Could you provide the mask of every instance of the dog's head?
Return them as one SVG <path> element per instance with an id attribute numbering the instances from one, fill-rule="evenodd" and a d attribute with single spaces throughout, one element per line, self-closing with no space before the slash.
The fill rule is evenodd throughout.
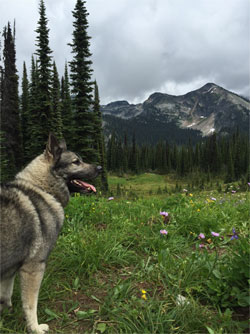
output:
<path id="1" fill-rule="evenodd" d="M 45 153 L 46 158 L 50 160 L 52 164 L 52 169 L 56 176 L 62 177 L 67 185 L 70 192 L 74 192 L 87 193 L 96 192 L 96 188 L 92 185 L 86 182 L 86 180 L 90 180 L 95 178 L 102 171 L 102 167 L 89 164 L 83 162 L 80 156 L 73 152 L 67 150 L 66 144 L 65 140 L 58 141 L 54 135 L 50 134 L 46 148 Z"/>

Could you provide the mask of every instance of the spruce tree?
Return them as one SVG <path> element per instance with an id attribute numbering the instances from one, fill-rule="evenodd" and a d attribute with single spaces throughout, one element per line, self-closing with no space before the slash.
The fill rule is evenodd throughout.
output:
<path id="1" fill-rule="evenodd" d="M 51 111 L 51 116 L 50 120 L 51 124 L 50 128 L 57 138 L 62 138 L 62 127 L 63 129 L 61 111 L 60 88 L 60 83 L 58 75 L 57 68 L 55 62 L 53 62 L 53 73 L 52 82 Z"/>
<path id="2" fill-rule="evenodd" d="M 85 1 L 81 0 L 77 0 L 73 13 L 74 20 L 73 25 L 73 38 L 72 43 L 68 44 L 72 47 L 73 59 L 70 63 L 71 75 L 70 73 L 73 97 L 74 119 L 74 144 L 75 142 L 74 150 L 80 153 L 85 161 L 94 162 L 98 161 L 98 153 L 95 149 L 94 140 L 95 135 L 94 126 L 94 114 L 91 109 L 92 101 L 93 83 L 91 80 L 92 69 L 91 68 L 92 61 L 90 59 L 91 55 L 90 50 L 90 38 L 87 33 L 88 23 L 87 18 L 88 14 L 85 5 Z"/>
<path id="3" fill-rule="evenodd" d="M 41 147 L 40 146 L 37 140 L 41 140 L 41 131 L 39 105 L 39 89 L 38 66 L 37 62 L 32 54 L 31 63 L 30 83 L 29 88 L 29 112 L 27 130 L 29 139 L 26 144 L 25 149 L 27 160 L 30 160 L 37 156 Z"/>
<path id="4" fill-rule="evenodd" d="M 43 0 L 40 0 L 39 11 L 40 17 L 38 23 L 38 27 L 35 31 L 37 32 L 37 45 L 36 43 L 37 48 L 36 52 L 38 64 L 38 102 L 39 124 L 40 126 L 37 135 L 38 136 L 36 141 L 37 147 L 38 152 L 42 151 L 47 140 L 49 131 L 51 130 L 51 124 L 50 120 L 51 116 L 51 66 L 52 68 L 51 59 L 51 54 L 52 52 L 49 46 L 49 34 L 48 21 L 46 17 L 46 10 L 45 5 Z"/>
<path id="5" fill-rule="evenodd" d="M 24 61 L 23 66 L 22 86 L 21 103 L 20 109 L 21 119 L 22 133 L 23 141 L 24 161 L 26 163 L 29 157 L 27 152 L 26 149 L 29 145 L 29 131 L 28 127 L 30 122 L 29 121 L 29 83 L 28 79 L 26 65 Z"/>
<path id="6" fill-rule="evenodd" d="M 74 128 L 72 110 L 72 103 L 70 93 L 70 89 L 68 71 L 67 63 L 65 63 L 64 75 L 61 80 L 61 111 L 63 127 L 63 136 L 66 141 L 67 145 L 71 148 L 73 148 L 72 138 L 73 136 Z"/>
<path id="7" fill-rule="evenodd" d="M 130 159 L 130 167 L 131 171 L 135 172 L 137 175 L 139 172 L 139 161 L 138 146 L 137 148 L 135 133 L 133 135 L 132 141 L 132 145 Z"/>
<path id="8" fill-rule="evenodd" d="M 95 80 L 94 101 L 93 111 L 95 116 L 95 125 L 94 123 L 95 129 L 95 148 L 98 152 L 99 162 L 102 167 L 101 180 L 101 184 L 102 190 L 107 191 L 108 191 L 107 170 L 106 157 L 104 139 L 102 128 L 102 117 L 100 107 L 99 92 L 97 84 Z"/>
<path id="9" fill-rule="evenodd" d="M 9 22 L 3 32 L 4 41 L 3 56 L 3 63 L 4 65 L 2 75 L 1 100 L 2 98 L 1 105 L 1 144 L 2 154 L 8 159 L 8 175 L 2 175 L 2 179 L 12 178 L 22 166 L 23 160 L 22 140 L 21 129 L 21 124 L 19 112 L 18 82 L 18 78 L 16 66 L 15 34 L 15 26 L 13 33 Z"/>

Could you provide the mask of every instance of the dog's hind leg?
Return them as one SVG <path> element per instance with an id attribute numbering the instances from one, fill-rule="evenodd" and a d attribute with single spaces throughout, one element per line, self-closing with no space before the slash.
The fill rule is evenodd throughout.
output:
<path id="1" fill-rule="evenodd" d="M 12 305 L 11 301 L 11 297 L 13 292 L 14 283 L 15 275 L 13 275 L 13 277 L 5 279 L 3 279 L 0 283 L 0 313 L 4 307 L 9 307 L 9 309 Z"/>
<path id="2" fill-rule="evenodd" d="M 30 264 L 24 264 L 20 270 L 21 286 L 22 302 L 25 315 L 27 323 L 28 330 L 32 333 L 39 334 L 43 334 L 48 331 L 49 328 L 47 324 L 38 324 L 37 313 L 37 307 L 39 291 L 44 272 L 45 268 L 45 263 L 34 263 Z"/>

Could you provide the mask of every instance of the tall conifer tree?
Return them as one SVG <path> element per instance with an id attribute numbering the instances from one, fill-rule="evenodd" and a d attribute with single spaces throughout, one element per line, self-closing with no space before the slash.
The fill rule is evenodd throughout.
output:
<path id="1" fill-rule="evenodd" d="M 37 134 L 37 140 L 36 140 L 38 152 L 43 150 L 45 142 L 47 141 L 48 135 L 51 129 L 51 124 L 50 120 L 51 116 L 51 66 L 52 68 L 51 59 L 51 54 L 52 52 L 49 46 L 49 34 L 48 21 L 46 17 L 46 10 L 45 5 L 43 0 L 40 0 L 39 11 L 40 17 L 38 23 L 38 27 L 35 31 L 37 32 L 37 45 L 36 55 L 38 56 L 37 62 L 38 60 L 38 104 L 39 120 L 40 128 Z"/>
<path id="2" fill-rule="evenodd" d="M 39 143 L 37 143 L 39 137 L 41 139 L 41 132 L 39 103 L 39 99 L 38 95 L 39 89 L 38 81 L 39 83 L 38 74 L 38 66 L 37 62 L 32 54 L 31 63 L 30 83 L 29 88 L 29 113 L 27 129 L 29 141 L 25 147 L 27 158 L 29 160 L 33 159 L 38 153 L 38 149 L 40 149 Z"/>
<path id="3" fill-rule="evenodd" d="M 94 128 L 94 114 L 91 110 L 92 102 L 93 83 L 91 80 L 92 69 L 91 68 L 92 61 L 90 59 L 91 55 L 90 50 L 90 38 L 87 33 L 88 23 L 87 18 L 88 14 L 85 5 L 85 1 L 81 0 L 77 0 L 75 8 L 73 12 L 74 21 L 73 24 L 74 29 L 73 32 L 73 41 L 69 45 L 72 47 L 73 59 L 70 63 L 71 73 L 71 81 L 73 97 L 74 117 L 74 141 L 75 145 L 74 149 L 81 154 L 84 159 L 90 162 L 97 162 L 98 158 L 97 152 L 94 148 L 94 139 L 95 135 Z"/>
<path id="4" fill-rule="evenodd" d="M 51 103 L 52 105 L 51 116 L 50 120 L 51 124 L 50 128 L 52 132 L 56 135 L 57 138 L 62 138 L 62 127 L 63 129 L 61 111 L 60 88 L 60 83 L 58 75 L 57 68 L 55 62 L 53 62 L 53 68 L 52 89 L 52 99 Z"/>
<path id="5" fill-rule="evenodd" d="M 63 126 L 63 136 L 67 143 L 69 147 L 73 147 L 72 139 L 74 130 L 74 128 L 72 110 L 72 103 L 70 93 L 70 89 L 68 71 L 67 63 L 65 63 L 64 75 L 61 80 L 61 111 Z"/>
<path id="6" fill-rule="evenodd" d="M 102 190 L 106 191 L 108 190 L 107 169 L 106 156 L 104 138 L 102 128 L 102 116 L 100 108 L 99 91 L 97 84 L 95 80 L 94 99 L 94 104 L 93 109 L 95 117 L 95 135 L 96 133 L 95 142 L 95 147 L 98 153 L 99 158 L 99 162 L 102 167 L 101 180 L 101 184 Z"/>
<path id="7" fill-rule="evenodd" d="M 8 24 L 4 29 L 3 35 L 4 37 L 3 60 L 4 66 L 3 71 L 1 92 L 2 90 L 1 103 L 1 115 L 2 147 L 2 153 L 8 160 L 8 175 L 2 175 L 2 179 L 7 178 L 12 178 L 22 166 L 23 160 L 21 125 L 19 111 L 18 82 L 18 78 L 16 66 L 15 32 L 15 25 L 13 33 L 9 22 Z"/>
<path id="8" fill-rule="evenodd" d="M 20 110 L 21 118 L 22 133 L 23 141 L 24 161 L 25 163 L 28 159 L 28 152 L 26 152 L 26 149 L 29 145 L 29 133 L 28 126 L 30 122 L 29 121 L 29 83 L 28 79 L 26 65 L 24 61 L 23 66 L 22 87 L 21 102 L 21 106 Z"/>

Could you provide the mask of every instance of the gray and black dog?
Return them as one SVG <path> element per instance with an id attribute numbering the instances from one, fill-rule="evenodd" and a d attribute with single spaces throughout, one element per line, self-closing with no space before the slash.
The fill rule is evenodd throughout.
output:
<path id="1" fill-rule="evenodd" d="M 28 332 L 42 334 L 49 330 L 47 324 L 38 324 L 37 313 L 37 308 L 39 289 L 44 273 L 47 259 L 56 241 L 64 220 L 64 208 L 70 199 L 70 192 L 96 192 L 95 187 L 82 180 L 95 178 L 101 171 L 101 167 L 84 163 L 78 155 L 67 150 L 65 141 L 58 141 L 54 135 L 50 134 L 45 151 L 35 159 L 17 175 L 14 181 L 1 186 L 0 195 L 1 204 L 0 237 L 0 310 L 5 306 L 10 307 L 15 275 L 18 271 L 20 275 L 22 303 L 27 323 Z"/>

